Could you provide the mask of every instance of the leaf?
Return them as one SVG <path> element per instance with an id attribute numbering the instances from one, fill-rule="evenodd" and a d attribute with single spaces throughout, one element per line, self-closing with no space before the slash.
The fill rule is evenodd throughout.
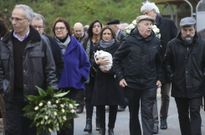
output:
<path id="1" fill-rule="evenodd" d="M 40 96 L 46 96 L 48 94 L 45 92 L 46 91 L 41 88 L 37 86 L 36 87 Z"/>
<path id="2" fill-rule="evenodd" d="M 69 91 L 67 92 L 65 92 L 54 94 L 54 97 L 58 98 L 59 97 L 63 97 L 69 93 Z"/>

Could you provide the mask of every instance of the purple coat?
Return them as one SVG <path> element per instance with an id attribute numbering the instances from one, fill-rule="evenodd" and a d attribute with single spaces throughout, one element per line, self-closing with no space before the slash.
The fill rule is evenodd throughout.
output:
<path id="1" fill-rule="evenodd" d="M 75 37 L 71 36 L 71 40 L 67 48 L 63 58 L 64 60 L 64 68 L 61 74 L 61 76 L 58 83 L 58 87 L 61 88 L 72 88 L 76 89 L 83 90 L 85 86 L 84 85 L 85 82 L 88 78 L 89 73 L 90 69 L 90 63 L 86 53 L 84 50 L 83 46 L 79 43 Z"/>

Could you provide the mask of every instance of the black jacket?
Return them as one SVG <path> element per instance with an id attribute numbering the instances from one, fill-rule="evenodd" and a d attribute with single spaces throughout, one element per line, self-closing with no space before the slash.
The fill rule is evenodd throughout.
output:
<path id="1" fill-rule="evenodd" d="M 156 25 L 160 30 L 161 37 L 160 39 L 162 47 L 162 51 L 161 55 L 162 54 L 161 58 L 164 58 L 164 56 L 168 42 L 177 36 L 177 28 L 173 21 L 167 18 L 163 17 L 159 15 L 157 15 L 156 20 Z M 162 66 L 163 79 L 162 82 L 165 83 L 170 82 L 169 78 L 168 73 L 166 70 L 166 68 L 164 64 Z"/>
<path id="2" fill-rule="evenodd" d="M 46 88 L 46 86 L 51 86 L 55 88 L 57 88 L 56 82 L 57 82 L 55 71 L 55 65 L 51 51 L 49 45 L 44 42 L 41 38 L 38 32 L 31 27 L 30 26 L 30 31 L 29 36 L 31 37 L 29 41 L 26 46 L 25 51 L 23 58 L 23 91 L 24 95 L 33 95 L 37 94 L 37 91 L 36 86 L 43 87 L 41 88 Z M 13 45 L 12 40 L 13 32 L 12 32 L 7 35 L 7 36 L 3 41 L 3 42 L 0 46 L 0 90 L 3 91 L 7 99 L 12 98 L 12 94 L 14 90 L 14 66 L 13 49 Z"/>
<path id="3" fill-rule="evenodd" d="M 161 70 L 160 64 L 161 66 L 160 51 L 160 41 L 155 35 L 152 31 L 152 33 L 149 37 L 145 38 L 141 37 L 138 31 L 139 30 L 134 29 L 130 35 L 130 36 L 126 37 L 124 42 L 123 40 L 121 45 L 116 52 L 114 56 L 113 65 L 113 67 L 116 73 L 118 80 L 120 80 L 124 78 L 128 84 L 128 87 L 135 88 L 139 88 L 139 89 L 155 87 L 156 85 L 156 81 L 161 79 L 160 78 Z"/>
<path id="4" fill-rule="evenodd" d="M 165 61 L 166 65 L 171 77 L 172 83 L 172 96 L 177 97 L 184 97 L 191 98 L 198 97 L 202 96 L 205 90 L 204 88 L 205 66 L 205 41 L 204 41 L 200 38 L 196 36 L 194 38 L 193 44 L 189 46 L 186 45 L 181 38 L 181 37 L 179 33 L 178 37 L 169 42 L 168 45 L 165 56 Z"/>
<path id="5" fill-rule="evenodd" d="M 122 104 L 122 94 L 118 86 L 118 84 L 115 78 L 115 75 L 112 69 L 106 73 L 102 72 L 97 65 L 96 70 L 97 68 L 96 73 L 95 82 L 93 94 L 93 99 L 92 101 L 94 105 L 115 105 Z M 119 45 L 116 40 L 116 42 L 111 46 L 106 48 L 98 47 L 98 50 L 103 50 L 110 53 L 113 57 L 114 52 L 116 51 L 119 46 Z"/>

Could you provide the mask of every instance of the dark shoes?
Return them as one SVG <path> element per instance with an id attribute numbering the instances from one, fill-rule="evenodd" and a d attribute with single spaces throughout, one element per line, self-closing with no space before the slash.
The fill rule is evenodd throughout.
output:
<path id="1" fill-rule="evenodd" d="M 160 122 L 160 129 L 167 129 L 168 128 L 167 124 L 167 120 L 165 119 L 161 119 Z"/>
<path id="2" fill-rule="evenodd" d="M 114 133 L 113 129 L 109 129 L 108 131 L 108 135 L 114 135 Z"/>
<path id="3" fill-rule="evenodd" d="M 154 124 L 153 130 L 153 134 L 158 134 L 159 131 L 158 126 L 159 125 Z"/>
<path id="4" fill-rule="evenodd" d="M 91 119 L 87 119 L 86 121 L 86 125 L 84 129 L 85 132 L 91 133 L 92 131 L 92 120 Z"/>

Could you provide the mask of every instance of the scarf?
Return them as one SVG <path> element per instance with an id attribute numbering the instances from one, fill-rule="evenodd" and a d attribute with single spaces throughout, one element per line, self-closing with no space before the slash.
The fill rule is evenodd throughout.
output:
<path id="1" fill-rule="evenodd" d="M 57 42 L 61 49 L 65 49 L 68 45 L 70 42 L 71 41 L 70 36 L 66 36 L 68 37 L 64 40 L 66 41 L 62 41 L 56 37 L 55 38 Z"/>
<path id="2" fill-rule="evenodd" d="M 100 47 L 105 48 L 111 47 L 115 42 L 115 39 L 113 39 L 108 41 L 100 40 L 99 46 L 100 44 Z"/>

